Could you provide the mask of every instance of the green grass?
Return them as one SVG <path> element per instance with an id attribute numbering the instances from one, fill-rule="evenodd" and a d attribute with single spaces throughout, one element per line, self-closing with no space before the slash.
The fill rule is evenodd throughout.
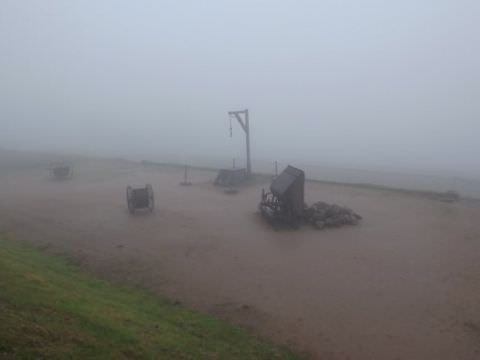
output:
<path id="1" fill-rule="evenodd" d="M 17 243 L 0 236 L 0 359 L 15 359 L 173 359 L 298 359 L 289 350 L 259 339 L 244 329 L 235 327 L 215 318 L 192 311 L 139 290 L 115 286 L 86 274 L 62 258 L 46 254 L 30 246 Z"/>

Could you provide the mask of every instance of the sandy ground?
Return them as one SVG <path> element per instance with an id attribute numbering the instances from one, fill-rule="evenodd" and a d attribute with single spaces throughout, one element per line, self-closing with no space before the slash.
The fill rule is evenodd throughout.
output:
<path id="1" fill-rule="evenodd" d="M 54 252 L 66 253 L 87 268 L 109 279 L 142 286 L 198 309 L 221 316 L 251 328 L 258 333 L 322 359 L 480 359 L 480 206 L 463 202 L 453 204 L 387 191 L 314 183 L 306 184 L 306 202 L 321 200 L 350 206 L 365 218 L 361 226 L 322 231 L 306 227 L 296 231 L 273 231 L 255 212 L 263 184 L 249 186 L 236 195 L 227 195 L 211 185 L 212 172 L 196 170 L 192 172 L 193 187 L 178 186 L 183 170 L 169 167 L 151 167 L 119 161 L 82 160 L 76 163 L 74 178 L 69 181 L 52 181 L 43 166 L 0 167 L 0 227 L 18 238 L 41 244 Z M 154 186 L 157 208 L 154 214 L 128 215 L 124 192 L 127 184 L 142 185 L 148 182 Z"/>

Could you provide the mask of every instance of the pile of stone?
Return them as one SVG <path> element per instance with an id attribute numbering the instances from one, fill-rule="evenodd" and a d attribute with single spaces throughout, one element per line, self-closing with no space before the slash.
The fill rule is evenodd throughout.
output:
<path id="1" fill-rule="evenodd" d="M 316 228 L 318 229 L 322 229 L 330 227 L 339 227 L 345 225 L 356 225 L 362 218 L 359 214 L 355 213 L 352 209 L 333 204 L 329 204 L 321 201 L 315 203 L 311 206 L 306 208 L 305 213 L 305 220 Z"/>

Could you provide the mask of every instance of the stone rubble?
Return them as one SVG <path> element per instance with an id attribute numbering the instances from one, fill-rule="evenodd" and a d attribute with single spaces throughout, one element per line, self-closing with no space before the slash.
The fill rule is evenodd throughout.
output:
<path id="1" fill-rule="evenodd" d="M 308 207 L 308 205 L 305 210 L 305 221 L 311 224 L 316 228 L 320 230 L 325 228 L 334 227 L 339 227 L 345 225 L 357 225 L 362 218 L 359 214 L 355 213 L 352 209 L 334 204 L 330 204 L 320 201 Z"/>

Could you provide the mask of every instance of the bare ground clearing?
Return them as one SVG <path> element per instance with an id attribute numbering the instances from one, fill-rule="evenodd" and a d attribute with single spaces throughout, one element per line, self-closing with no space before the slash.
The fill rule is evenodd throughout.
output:
<path id="1" fill-rule="evenodd" d="M 322 231 L 305 227 L 298 231 L 274 231 L 263 223 L 255 211 L 263 184 L 253 185 L 234 195 L 226 195 L 211 185 L 212 171 L 192 170 L 193 187 L 180 187 L 184 169 L 171 167 L 154 167 L 113 160 L 83 160 L 75 163 L 74 178 L 70 181 L 52 181 L 43 166 L 12 167 L 6 164 L 0 170 L 0 227 L 18 238 L 50 247 L 51 251 L 67 253 L 87 268 L 112 280 L 143 286 L 201 310 L 216 314 L 254 329 L 258 333 L 312 354 L 315 359 L 480 359 L 480 207 L 464 202 L 451 204 L 389 191 L 307 182 L 306 198 L 309 203 L 319 200 L 347 205 L 365 217 L 361 226 Z M 125 187 L 129 184 L 144 185 L 147 181 L 153 185 L 157 208 L 154 214 L 129 215 L 125 203 Z"/>

